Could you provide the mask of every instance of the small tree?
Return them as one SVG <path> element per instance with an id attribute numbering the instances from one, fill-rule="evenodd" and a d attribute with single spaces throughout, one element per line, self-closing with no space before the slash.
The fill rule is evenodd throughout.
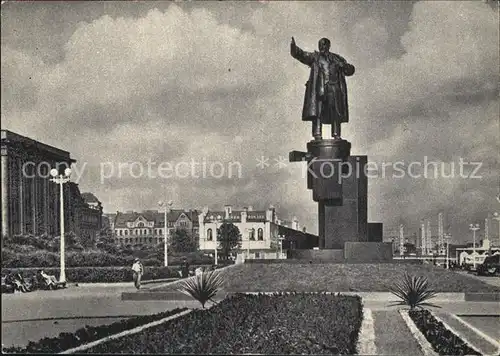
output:
<path id="1" fill-rule="evenodd" d="M 111 253 L 118 253 L 119 249 L 114 240 L 114 234 L 110 227 L 109 226 L 101 229 L 95 240 L 95 247 L 104 251 Z"/>
<path id="2" fill-rule="evenodd" d="M 240 231 L 237 226 L 231 223 L 223 223 L 217 230 L 218 250 L 221 250 L 221 257 L 227 260 L 233 250 L 237 250 L 241 248 L 241 243 L 242 237 Z"/>
<path id="3" fill-rule="evenodd" d="M 178 252 L 192 252 L 197 250 L 197 243 L 193 237 L 185 230 L 181 229 L 176 229 L 173 233 L 171 239 L 170 246 L 173 251 Z"/>

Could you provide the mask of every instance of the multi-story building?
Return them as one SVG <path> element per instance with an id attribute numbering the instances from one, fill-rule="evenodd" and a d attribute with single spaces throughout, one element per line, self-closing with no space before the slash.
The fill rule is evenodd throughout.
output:
<path id="1" fill-rule="evenodd" d="M 164 213 L 157 210 L 147 210 L 142 212 L 126 211 L 128 212 L 117 212 L 110 224 L 114 232 L 116 242 L 127 244 L 155 244 L 163 242 L 165 231 Z M 167 236 L 170 237 L 175 230 L 185 230 L 195 240 L 198 236 L 199 231 L 198 222 L 198 212 L 195 210 L 183 210 L 171 209 L 167 215 Z"/>
<path id="2" fill-rule="evenodd" d="M 82 200 L 82 204 L 80 204 L 79 215 L 80 213 L 80 220 L 78 225 L 79 229 L 77 235 L 81 237 L 95 239 L 103 227 L 103 223 L 102 214 L 103 208 L 101 203 L 95 195 L 91 193 L 87 192 L 81 194 Z"/>
<path id="3" fill-rule="evenodd" d="M 77 161 L 72 159 L 69 152 L 42 143 L 7 130 L 1 130 L 1 193 L 2 235 L 7 236 L 24 234 L 56 236 L 60 235 L 60 193 L 59 186 L 51 181 L 50 170 L 56 168 L 60 173 Z M 92 235 L 100 230 L 100 203 L 92 202 L 90 207 L 81 195 L 77 184 L 73 182 L 63 183 L 65 233 L 73 232 L 77 235 L 83 233 Z"/>
<path id="4" fill-rule="evenodd" d="M 199 249 L 211 254 L 216 249 L 216 237 L 218 228 L 224 223 L 230 223 L 234 225 L 239 229 L 241 236 L 241 252 L 249 259 L 285 258 L 287 249 L 311 249 L 318 244 L 318 237 L 306 233 L 299 230 L 298 220 L 295 218 L 291 221 L 281 221 L 278 217 L 275 208 L 271 207 L 265 210 L 254 211 L 252 207 L 246 207 L 240 210 L 232 210 L 232 206 L 226 205 L 223 211 L 212 211 L 205 209 L 199 216 L 200 233 L 199 236 Z M 279 256 L 279 251 L 283 251 L 283 255 Z"/>

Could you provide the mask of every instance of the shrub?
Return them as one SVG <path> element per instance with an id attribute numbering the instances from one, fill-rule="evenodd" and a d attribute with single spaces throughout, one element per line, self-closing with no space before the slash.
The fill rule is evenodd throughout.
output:
<path id="1" fill-rule="evenodd" d="M 400 298 L 401 300 L 392 305 L 405 305 L 409 306 L 411 311 L 417 308 L 422 308 L 422 306 L 430 306 L 439 307 L 426 301 L 436 296 L 438 294 L 429 287 L 427 278 L 420 276 L 410 276 L 406 272 L 401 283 L 397 283 L 389 287 L 390 292 Z"/>
<path id="2" fill-rule="evenodd" d="M 132 329 L 138 326 L 147 324 L 154 321 L 160 320 L 179 313 L 188 308 L 177 308 L 172 310 L 156 314 L 136 317 L 113 323 L 109 325 L 95 327 L 87 326 L 78 330 L 74 333 L 61 333 L 58 337 L 41 339 L 37 342 L 30 342 L 25 348 L 21 347 L 15 347 L 3 348 L 2 353 L 51 353 L 60 352 L 86 344 L 123 331 Z"/>
<path id="3" fill-rule="evenodd" d="M 224 280 L 219 271 L 208 271 L 196 276 L 191 277 L 186 280 L 181 282 L 181 286 L 178 290 L 183 293 L 191 296 L 195 299 L 200 302 L 203 308 L 205 308 L 206 301 L 210 301 L 214 302 L 213 299 L 224 284 Z"/>
<path id="4" fill-rule="evenodd" d="M 327 294 L 304 294 L 244 295 L 240 294 L 224 300 L 210 309 L 199 309 L 176 319 L 136 334 L 127 336 L 107 342 L 87 350 L 87 353 L 176 354 L 355 354 L 359 331 L 362 319 L 362 309 L 361 298 L 356 296 L 342 296 Z"/>
<path id="5" fill-rule="evenodd" d="M 163 266 L 163 249 L 160 253 L 149 248 L 147 249 L 122 249 L 116 254 L 112 254 L 105 251 L 95 249 L 80 251 L 72 251 L 68 250 L 66 253 L 66 265 L 69 267 L 78 267 L 93 266 L 97 267 L 124 266 L 132 265 L 133 261 L 136 257 L 140 258 L 145 266 Z M 2 249 L 2 268 L 6 268 L 55 267 L 59 266 L 59 249 L 54 252 L 46 250 L 40 250 L 30 245 L 25 246 L 14 244 Z M 208 265 L 213 263 L 213 259 L 200 253 L 190 253 L 186 254 L 176 254 L 169 257 L 169 265 L 176 266 L 180 265 L 185 257 L 191 265 Z"/>
<path id="6" fill-rule="evenodd" d="M 427 310 L 410 310 L 409 315 L 416 325 L 432 346 L 435 351 L 439 353 L 439 355 L 482 355 L 471 348 L 460 338 L 449 330 L 440 322 Z"/>
<path id="7" fill-rule="evenodd" d="M 77 267 L 71 268 L 71 267 L 66 269 L 66 277 L 69 282 L 90 283 L 104 283 L 127 282 L 133 282 L 132 272 L 130 267 Z M 179 278 L 178 272 L 175 268 L 167 267 L 146 267 L 145 272 L 143 276 L 143 280 L 151 280 L 169 278 Z M 2 274 L 15 273 L 20 272 L 26 278 L 35 275 L 40 268 L 2 268 Z M 59 268 L 53 267 L 55 268 L 42 268 L 48 275 L 55 275 L 58 279 L 60 270 Z"/>

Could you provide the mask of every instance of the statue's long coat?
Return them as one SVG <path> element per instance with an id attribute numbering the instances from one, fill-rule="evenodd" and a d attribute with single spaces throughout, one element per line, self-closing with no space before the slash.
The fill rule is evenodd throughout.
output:
<path id="1" fill-rule="evenodd" d="M 303 51 L 296 46 L 292 46 L 291 55 L 303 63 L 311 67 L 309 79 L 306 84 L 306 89 L 305 93 L 302 117 L 302 121 L 314 121 L 320 114 L 322 117 L 322 124 L 332 124 L 333 121 L 344 122 L 348 122 L 348 108 L 347 87 L 345 77 L 354 74 L 354 67 L 350 64 L 342 57 L 336 54 L 329 52 L 329 61 L 343 63 L 343 67 L 337 66 L 338 76 L 339 80 L 333 86 L 335 101 L 335 107 L 332 111 L 334 116 L 333 118 L 329 115 L 321 115 L 320 101 L 324 93 L 324 85 L 321 74 L 320 76 L 319 57 L 320 53 L 316 51 L 312 53 Z"/>

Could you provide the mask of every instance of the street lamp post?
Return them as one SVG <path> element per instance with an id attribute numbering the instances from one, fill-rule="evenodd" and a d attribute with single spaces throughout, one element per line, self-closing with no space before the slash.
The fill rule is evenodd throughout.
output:
<path id="1" fill-rule="evenodd" d="M 285 237 L 283 235 L 279 235 L 278 237 L 280 250 L 280 259 L 282 258 L 283 252 L 283 248 L 282 243 L 284 239 L 285 241 Z"/>
<path id="2" fill-rule="evenodd" d="M 445 240 L 446 244 L 446 269 L 449 269 L 449 245 L 451 238 L 451 234 L 448 233 L 444 235 Z"/>
<path id="3" fill-rule="evenodd" d="M 470 224 L 469 227 L 470 230 L 473 231 L 473 267 L 475 271 L 476 265 L 476 231 L 478 231 L 480 229 L 479 224 Z"/>
<path id="4" fill-rule="evenodd" d="M 167 267 L 168 265 L 168 246 L 167 242 L 168 238 L 168 232 L 167 217 L 173 203 L 171 199 L 170 201 L 166 202 L 160 201 L 158 202 L 159 206 L 163 208 L 164 210 L 164 266 Z"/>
<path id="5" fill-rule="evenodd" d="M 218 229 L 218 225 L 216 225 L 222 221 L 222 219 L 221 215 L 216 216 L 218 217 L 213 217 L 213 215 L 210 219 L 212 223 L 215 223 L 216 232 L 215 235 L 215 240 L 214 257 L 214 261 L 215 265 L 218 265 L 218 241 L 217 239 L 218 235 L 217 231 Z"/>
<path id="6" fill-rule="evenodd" d="M 499 245 L 498 245 L 500 249 L 500 214 L 497 212 L 496 211 L 493 215 L 493 219 L 495 219 L 497 221 L 499 230 L 498 235 L 499 241 Z"/>
<path id="7" fill-rule="evenodd" d="M 59 174 L 58 169 L 53 169 L 49 172 L 53 178 L 49 180 L 60 185 L 60 283 L 66 283 L 65 266 L 65 242 L 64 219 L 64 203 L 63 188 L 63 184 L 68 182 L 70 180 L 71 170 L 70 168 L 66 168 L 63 174 Z"/>

